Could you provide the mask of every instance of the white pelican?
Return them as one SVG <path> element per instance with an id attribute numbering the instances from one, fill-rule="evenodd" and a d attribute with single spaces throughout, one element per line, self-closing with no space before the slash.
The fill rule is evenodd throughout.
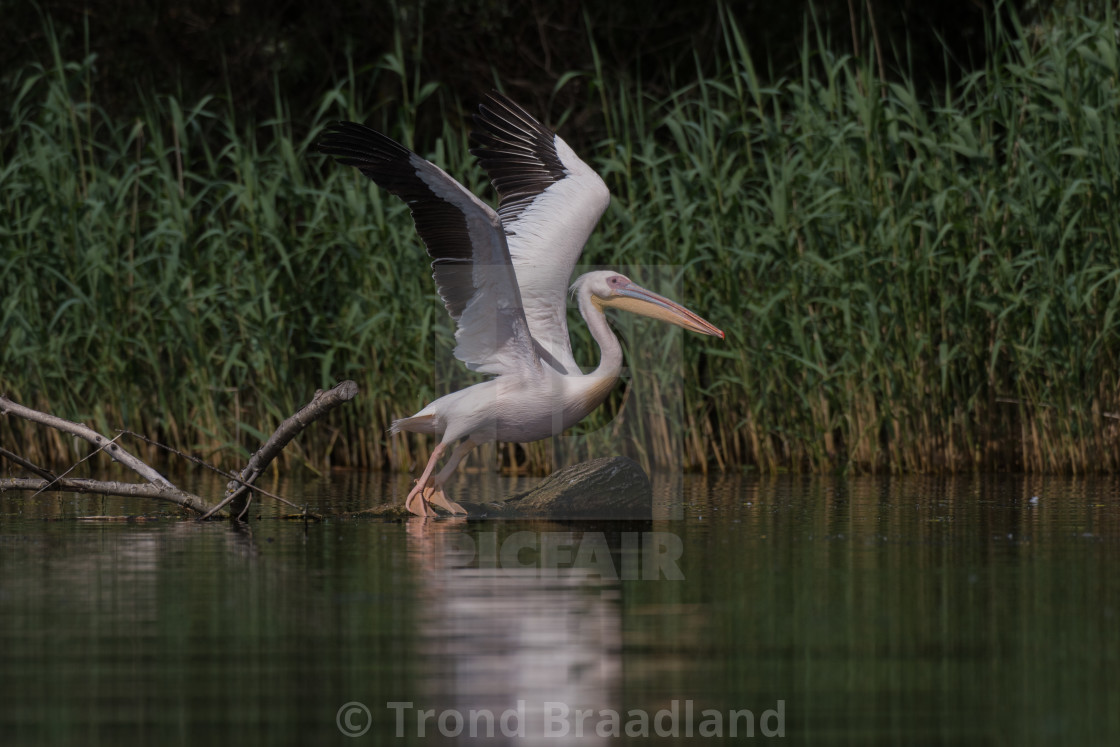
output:
<path id="1" fill-rule="evenodd" d="M 529 442 L 553 436 L 587 416 L 603 402 L 621 374 L 622 350 L 603 313 L 608 306 L 663 320 L 701 334 L 723 337 L 723 332 L 696 314 L 612 271 L 582 274 L 569 288 L 602 354 L 597 369 L 584 374 L 573 358 L 566 322 L 566 286 L 587 239 L 611 199 L 605 183 L 561 139 L 509 99 L 495 92 L 486 97 L 475 117 L 475 154 L 500 197 L 497 213 L 440 168 L 382 134 L 354 122 L 333 123 L 319 142 L 320 151 L 352 166 L 409 205 L 418 232 L 430 254 L 436 287 L 456 326 L 454 355 L 470 369 L 496 377 L 437 399 L 415 415 L 394 421 L 391 430 L 432 434 L 440 437 L 420 478 L 406 499 L 407 510 L 420 516 L 435 516 L 433 504 L 454 513 L 467 513 L 444 495 L 443 486 L 472 447 L 491 441 Z M 446 465 L 433 476 L 438 461 L 456 441 Z"/>

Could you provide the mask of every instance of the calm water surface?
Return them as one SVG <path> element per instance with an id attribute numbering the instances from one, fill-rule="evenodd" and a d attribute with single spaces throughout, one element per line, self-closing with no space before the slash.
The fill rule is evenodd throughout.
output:
<path id="1" fill-rule="evenodd" d="M 330 518 L 316 525 L 282 520 L 271 506 L 247 529 L 193 522 L 145 503 L 72 496 L 0 496 L 0 745 L 237 744 L 708 744 L 773 741 L 803 744 L 1120 744 L 1120 485 L 1116 480 L 1000 477 L 862 479 L 703 477 L 658 482 L 658 519 L 647 522 L 539 522 Z M 278 488 L 320 512 L 335 514 L 371 505 L 408 487 L 376 476 L 338 474 L 320 481 Z M 141 514 L 144 522 L 89 521 L 78 516 Z"/>

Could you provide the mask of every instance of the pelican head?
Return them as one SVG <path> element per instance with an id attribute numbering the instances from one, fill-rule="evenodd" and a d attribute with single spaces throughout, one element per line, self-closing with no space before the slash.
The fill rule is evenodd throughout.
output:
<path id="1" fill-rule="evenodd" d="M 724 338 L 724 333 L 713 325 L 693 312 L 671 300 L 644 288 L 620 273 L 608 271 L 597 271 L 580 276 L 571 287 L 571 292 L 576 295 L 587 293 L 592 304 L 601 311 L 607 307 L 617 308 L 670 323 L 700 334 Z"/>

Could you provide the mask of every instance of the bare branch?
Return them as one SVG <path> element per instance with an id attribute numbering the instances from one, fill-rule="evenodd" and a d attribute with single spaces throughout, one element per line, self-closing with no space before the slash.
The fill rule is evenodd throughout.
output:
<path id="1" fill-rule="evenodd" d="M 199 497 L 171 485 L 159 485 L 152 483 L 131 483 L 93 480 L 82 478 L 62 478 L 51 481 L 37 478 L 2 478 L 0 482 L 0 493 L 11 490 L 18 491 L 39 491 L 47 490 L 149 498 L 169 502 L 201 514 L 208 512 L 211 508 L 208 503 Z"/>
<path id="2" fill-rule="evenodd" d="M 138 439 L 156 447 L 165 450 L 235 482 L 255 492 L 274 499 L 296 510 L 306 511 L 306 507 L 297 505 L 282 497 L 257 486 L 241 482 L 240 478 L 234 473 L 220 468 L 192 455 L 150 439 L 138 433 L 125 429 L 119 429 L 119 435 L 127 435 Z"/>
<path id="3" fill-rule="evenodd" d="M 174 487 L 172 483 L 155 470 L 131 454 L 118 444 L 112 442 L 87 426 L 34 410 L 18 404 L 0 394 L 0 414 L 11 414 L 29 421 L 36 422 L 79 437 L 104 450 L 109 456 L 150 482 L 162 486 Z"/>
<path id="4" fill-rule="evenodd" d="M 14 453 L 0 447 L 0 457 L 5 458 L 26 469 L 46 479 L 51 480 L 55 480 L 55 475 L 49 471 L 42 468 Z"/>
<path id="5" fill-rule="evenodd" d="M 0 480 L 0 492 L 7 490 L 72 490 L 78 492 L 147 497 L 170 502 L 201 514 L 213 513 L 208 502 L 200 497 L 180 489 L 151 467 L 130 453 L 112 439 L 106 438 L 86 426 L 20 405 L 0 394 L 0 415 L 11 415 L 80 437 L 104 451 L 112 458 L 135 472 L 149 482 L 140 484 L 55 477 L 48 479 L 11 478 Z M 46 477 L 43 472 L 32 465 L 31 471 Z"/>
<path id="6" fill-rule="evenodd" d="M 35 495 L 50 487 L 56 481 L 65 477 L 83 463 L 97 454 L 104 450 L 106 446 L 115 444 L 120 436 L 119 434 L 106 444 L 100 446 L 69 467 L 66 471 L 49 482 L 40 491 L 36 491 Z"/>
<path id="7" fill-rule="evenodd" d="M 251 458 L 247 466 L 238 474 L 222 473 L 231 479 L 227 485 L 225 499 L 214 507 L 198 496 L 182 490 L 118 444 L 94 431 L 87 426 L 28 408 L 0 395 L 0 415 L 12 415 L 83 438 L 147 480 L 147 484 L 104 481 L 57 476 L 10 452 L 0 449 L 0 455 L 33 472 L 42 478 L 0 478 L 0 491 L 51 490 L 151 498 L 170 502 L 201 514 L 203 518 L 210 518 L 232 501 L 235 514 L 239 519 L 248 508 L 252 491 L 258 491 L 302 511 L 304 516 L 314 516 L 303 509 L 252 484 L 290 441 L 306 427 L 340 405 L 353 399 L 358 394 L 358 386 L 352 381 L 344 381 L 329 390 L 316 392 L 311 401 L 295 414 L 283 421 L 272 435 Z M 210 468 L 216 469 L 188 455 L 179 454 Z M 116 438 L 127 432 L 151 443 L 147 438 L 121 430 Z"/>
<path id="8" fill-rule="evenodd" d="M 347 379 L 329 390 L 318 390 L 310 402 L 293 415 L 283 421 L 272 435 L 251 458 L 236 480 L 231 480 L 226 489 L 226 497 L 201 519 L 207 518 L 213 513 L 235 501 L 230 510 L 232 517 L 241 518 L 249 507 L 249 487 L 293 438 L 309 425 L 344 403 L 353 399 L 358 394 L 358 385 Z"/>

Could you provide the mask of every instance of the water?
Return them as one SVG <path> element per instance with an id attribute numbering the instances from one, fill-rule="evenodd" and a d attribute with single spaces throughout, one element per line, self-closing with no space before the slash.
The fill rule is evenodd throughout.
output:
<path id="1" fill-rule="evenodd" d="M 1120 487 L 1113 479 L 1025 478 L 694 478 L 673 488 L 659 520 L 626 523 L 333 519 L 314 524 L 282 520 L 271 506 L 247 529 L 187 521 L 148 502 L 70 496 L 0 497 L 0 745 L 240 744 L 716 744 L 742 740 L 819 744 L 1120 744 Z M 369 506 L 405 487 L 360 475 L 336 475 L 327 480 L 278 488 L 328 514 Z M 142 522 L 83 521 L 80 516 L 144 514 Z M 492 740 L 468 740 L 472 727 Z"/>

